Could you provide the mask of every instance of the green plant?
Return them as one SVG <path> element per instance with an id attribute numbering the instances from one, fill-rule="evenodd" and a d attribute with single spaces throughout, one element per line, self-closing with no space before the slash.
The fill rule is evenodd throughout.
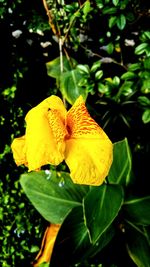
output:
<path id="1" fill-rule="evenodd" d="M 119 1 L 115 0 L 77 1 L 47 1 L 47 11 L 43 6 L 43 2 L 23 0 L 7 1 L 1 0 L 0 8 L 1 23 L 0 27 L 3 37 L 1 41 L 0 82 L 0 156 L 1 174 L 0 181 L 1 203 L 0 207 L 1 221 L 1 231 L 0 238 L 1 242 L 0 265 L 6 267 L 27 266 L 33 260 L 38 249 L 43 229 L 46 223 L 28 202 L 18 182 L 19 177 L 25 170 L 21 168 L 16 169 L 10 149 L 11 140 L 25 131 L 22 121 L 29 109 L 51 94 L 62 96 L 67 105 L 72 104 L 78 95 L 82 94 L 93 117 L 105 130 L 115 143 L 127 136 L 133 156 L 133 170 L 137 179 L 133 179 L 132 185 L 128 185 L 124 200 L 128 201 L 128 190 L 141 198 L 149 195 L 149 190 L 147 173 L 149 172 L 149 123 L 150 119 L 149 108 L 150 78 L 149 71 L 150 67 L 149 44 L 149 11 L 148 1 L 132 0 Z M 119 259 L 113 258 L 112 254 L 116 255 L 114 249 L 124 252 L 124 246 L 121 245 L 124 240 L 123 225 L 118 223 L 121 213 L 117 217 L 117 232 L 116 236 L 103 251 L 103 255 L 109 255 L 113 267 L 123 266 Z M 90 259 L 84 261 L 84 267 L 90 264 L 97 266 L 103 257 L 101 253 Z M 149 229 L 146 225 L 146 230 L 138 228 L 139 235 L 145 231 L 143 236 L 149 234 Z M 134 239 L 135 229 L 130 225 L 131 236 L 130 245 Z M 12 35 L 17 29 L 22 33 L 17 38 Z M 104 267 L 110 263 L 108 259 L 103 263 Z M 58 170 L 67 170 L 63 164 Z M 134 264 L 129 260 L 125 267 Z M 32 213 L 36 217 L 34 225 Z M 52 76 L 52 70 L 58 70 Z M 15 224 L 17 231 L 13 233 Z M 21 243 L 17 233 L 21 236 Z M 144 240 L 142 247 L 146 246 Z M 49 18 L 53 18 L 49 24 Z M 46 15 L 50 13 L 52 17 Z M 82 263 L 77 264 L 82 267 Z M 140 266 L 140 262 L 135 264 Z M 110 230 L 110 239 L 112 234 Z"/>
<path id="2" fill-rule="evenodd" d="M 137 266 L 149 266 L 150 262 L 149 252 L 149 248 L 150 200 L 149 196 L 139 197 L 130 193 L 130 189 L 134 181 L 132 169 L 132 162 L 130 150 L 128 145 L 127 138 L 114 144 L 114 160 L 106 182 L 106 183 L 98 187 L 84 186 L 73 184 L 69 177 L 69 174 L 65 172 L 58 172 L 50 170 L 37 172 L 33 172 L 29 174 L 23 174 L 20 181 L 23 189 L 34 206 L 44 218 L 52 223 L 61 223 L 61 227 L 56 240 L 50 264 L 50 266 L 61 266 L 63 261 L 63 266 L 84 266 L 84 261 L 95 265 L 95 259 L 99 258 L 98 263 L 104 266 L 108 256 L 107 251 L 110 245 L 119 246 L 115 241 L 116 236 L 120 236 L 120 241 L 124 240 L 123 247 L 126 248 L 128 255 Z M 117 262 L 118 254 L 113 256 Z M 110 260 L 109 267 L 112 264 L 110 255 Z M 122 250 L 122 258 L 124 256 Z"/>

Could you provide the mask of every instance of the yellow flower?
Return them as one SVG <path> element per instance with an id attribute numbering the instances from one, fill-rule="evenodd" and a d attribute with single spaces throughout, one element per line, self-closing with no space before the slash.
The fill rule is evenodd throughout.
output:
<path id="1" fill-rule="evenodd" d="M 70 170 L 70 175 L 74 183 L 93 185 L 98 185 L 102 184 L 109 171 L 112 162 L 113 152 L 113 146 L 109 138 L 98 124 L 91 117 L 87 110 L 81 95 L 67 113 L 67 111 L 63 103 L 59 97 L 52 95 L 30 110 L 27 114 L 25 119 L 26 121 L 26 129 L 25 136 L 14 139 L 14 140 L 11 146 L 13 151 L 14 158 L 17 165 L 25 164 L 29 169 L 29 171 L 36 170 L 46 164 L 59 165 L 64 159 Z"/>
<path id="2" fill-rule="evenodd" d="M 40 264 L 45 263 L 49 263 L 50 261 L 53 250 L 54 244 L 59 230 L 61 225 L 59 224 L 50 224 L 50 226 L 46 228 L 46 230 L 44 234 L 41 246 L 41 248 L 35 260 L 35 264 L 34 262 L 33 266 L 36 267 L 40 266 Z"/>

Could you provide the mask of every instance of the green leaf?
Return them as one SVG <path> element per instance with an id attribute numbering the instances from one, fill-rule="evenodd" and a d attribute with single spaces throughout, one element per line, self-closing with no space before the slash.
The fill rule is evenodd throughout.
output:
<path id="1" fill-rule="evenodd" d="M 118 76 L 114 76 L 113 80 L 113 84 L 116 86 L 119 86 L 120 82 L 120 78 Z"/>
<path id="2" fill-rule="evenodd" d="M 105 84 L 99 83 L 98 84 L 98 91 L 103 94 L 104 94 L 108 92 L 108 86 L 103 85 Z"/>
<path id="3" fill-rule="evenodd" d="M 91 8 L 92 10 L 91 5 L 89 0 L 86 0 L 83 7 L 83 12 L 86 17 L 87 15 L 91 10 Z"/>
<path id="4" fill-rule="evenodd" d="M 72 266 L 72 264 L 77 264 L 75 263 L 83 261 L 86 259 L 93 256 L 103 249 L 110 241 L 114 235 L 115 231 L 113 226 L 110 226 L 101 236 L 98 240 L 95 245 L 91 244 L 91 243 L 88 230 L 84 222 L 84 218 L 83 209 L 80 207 L 75 207 L 68 215 L 64 221 L 59 231 L 55 244 L 54 249 L 51 260 L 51 267 L 59 266 L 59 263 L 63 261 L 63 266 Z"/>
<path id="5" fill-rule="evenodd" d="M 106 47 L 106 50 L 109 55 L 113 53 L 114 49 L 114 47 L 113 43 L 109 43 Z"/>
<path id="6" fill-rule="evenodd" d="M 146 109 L 143 113 L 142 118 L 142 120 L 145 124 L 150 122 L 150 109 Z"/>
<path id="7" fill-rule="evenodd" d="M 78 64 L 76 68 L 81 72 L 79 73 L 85 74 L 89 74 L 90 70 L 88 65 L 86 65 Z"/>
<path id="8" fill-rule="evenodd" d="M 91 190 L 83 201 L 84 218 L 86 227 L 88 228 L 91 240 L 92 243 L 95 244 L 103 233 L 111 224 L 118 214 L 119 211 L 123 202 L 123 194 L 122 187 L 118 185 L 101 185 L 103 186 L 96 187 L 91 189 Z"/>
<path id="9" fill-rule="evenodd" d="M 147 57 L 144 61 L 144 68 L 148 70 L 150 70 L 150 56 L 148 59 Z"/>
<path id="10" fill-rule="evenodd" d="M 141 64 L 139 63 L 133 63 L 135 64 L 131 64 L 128 68 L 128 71 L 131 72 L 141 69 Z"/>
<path id="11" fill-rule="evenodd" d="M 117 20 L 117 16 L 111 16 L 109 20 L 109 28 L 111 28 L 116 24 Z"/>
<path id="12" fill-rule="evenodd" d="M 120 0 L 112 0 L 113 3 L 116 7 L 118 5 L 119 1 Z"/>
<path id="13" fill-rule="evenodd" d="M 61 74 L 60 57 L 58 57 L 53 60 L 47 63 L 46 62 L 47 71 L 48 75 L 54 78 L 59 79 Z M 63 72 L 65 72 L 74 69 L 77 64 L 77 63 L 72 57 L 69 61 L 64 55 L 63 60 Z"/>
<path id="14" fill-rule="evenodd" d="M 144 226 L 150 225 L 150 196 L 146 196 L 148 197 L 138 198 L 134 198 L 124 202 L 123 208 L 124 214 L 126 219 L 133 222 L 133 223 L 137 224 L 146 225 Z"/>
<path id="15" fill-rule="evenodd" d="M 133 81 L 125 81 L 121 86 L 119 89 L 118 93 L 116 95 L 116 100 L 119 100 L 122 95 L 128 96 L 129 95 L 132 93 L 133 93 L 132 84 L 133 86 Z"/>
<path id="16" fill-rule="evenodd" d="M 115 7 L 111 7 L 111 8 L 109 7 L 105 7 L 102 11 L 103 14 L 113 14 L 117 13 L 117 8 Z"/>
<path id="17" fill-rule="evenodd" d="M 138 99 L 139 104 L 143 107 L 146 107 L 150 106 L 150 99 L 148 97 L 144 96 L 139 96 Z"/>
<path id="18" fill-rule="evenodd" d="M 82 198 L 87 193 L 88 187 L 86 186 L 81 186 L 73 184 L 69 176 L 69 174 L 65 173 L 59 173 L 59 175 L 54 171 L 46 172 L 48 171 L 41 171 L 37 172 L 33 172 L 26 174 L 22 174 L 20 181 L 22 187 L 27 196 L 34 206 L 44 218 L 52 223 L 62 223 L 67 214 L 71 211 L 72 207 L 81 206 Z"/>
<path id="19" fill-rule="evenodd" d="M 120 30 L 123 30 L 125 28 L 126 22 L 126 18 L 122 13 L 117 19 L 117 25 Z"/>
<path id="20" fill-rule="evenodd" d="M 123 185 L 127 186 L 131 181 L 131 171 L 132 165 L 130 149 L 128 143 L 127 139 L 125 137 L 125 139 L 116 143 L 114 143 L 113 156 L 113 162 L 109 172 L 108 179 L 110 183 L 120 184 Z"/>
<path id="21" fill-rule="evenodd" d="M 150 45 L 147 43 L 142 43 L 136 47 L 135 50 L 135 54 L 140 55 L 144 53 L 148 47 Z"/>
<path id="22" fill-rule="evenodd" d="M 60 90 L 62 94 L 71 105 L 72 105 L 79 96 L 82 95 L 83 99 L 86 100 L 88 94 L 87 90 L 79 85 L 80 82 L 83 77 L 83 76 L 78 69 L 76 69 L 74 70 L 68 71 L 62 74 L 60 78 Z"/>
<path id="23" fill-rule="evenodd" d="M 150 266 L 150 244 L 149 244 L 145 234 L 141 230 L 141 229 L 137 227 L 132 224 L 128 225 L 127 226 L 125 232 L 127 244 L 126 245 L 128 253 L 131 258 L 135 264 L 139 267 L 146 267 Z"/>
<path id="24" fill-rule="evenodd" d="M 101 79 L 103 75 L 103 71 L 102 70 L 98 70 L 95 74 L 95 79 L 97 80 Z"/>
<path id="25" fill-rule="evenodd" d="M 125 80 L 129 80 L 134 78 L 138 76 L 133 72 L 129 71 L 125 73 L 121 76 L 121 79 Z"/>
<path id="26" fill-rule="evenodd" d="M 95 62 L 94 62 L 91 68 L 91 72 L 95 72 L 99 67 L 100 69 L 101 63 L 101 61 L 99 60 Z"/>
<path id="27" fill-rule="evenodd" d="M 143 81 L 143 84 L 141 90 L 142 93 L 146 94 L 150 93 L 150 79 L 145 72 L 144 74 L 143 72 L 143 77 L 145 75 L 146 76 L 146 80 Z"/>

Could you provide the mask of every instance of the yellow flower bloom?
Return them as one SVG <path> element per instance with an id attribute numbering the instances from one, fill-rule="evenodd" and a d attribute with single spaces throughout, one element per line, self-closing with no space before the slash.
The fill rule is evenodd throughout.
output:
<path id="1" fill-rule="evenodd" d="M 87 110 L 81 95 L 67 113 L 67 111 L 63 103 L 59 97 L 52 95 L 30 110 L 27 114 L 25 119 L 27 124 L 26 129 L 25 136 L 19 138 L 15 138 L 12 144 L 12 148 L 15 161 L 17 165 L 23 164 L 27 165 L 30 171 L 39 169 L 42 166 L 48 164 L 59 165 L 64 159 L 70 170 L 70 175 L 74 183 L 93 185 L 98 185 L 102 184 L 109 171 L 112 162 L 113 152 L 113 146 L 109 138 L 98 124 L 91 117 Z"/>

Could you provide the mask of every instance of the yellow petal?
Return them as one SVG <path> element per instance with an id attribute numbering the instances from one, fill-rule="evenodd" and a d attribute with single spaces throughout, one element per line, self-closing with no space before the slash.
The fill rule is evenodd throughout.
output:
<path id="1" fill-rule="evenodd" d="M 44 165 L 48 164 L 52 164 L 57 165 L 64 160 L 64 145 L 63 141 L 61 145 L 60 141 L 58 147 L 58 138 L 53 129 L 58 127 L 58 128 L 63 126 L 63 121 L 65 118 L 66 110 L 60 98 L 55 96 L 51 96 L 43 101 L 37 106 L 29 111 L 25 119 L 27 124 L 26 131 L 26 155 L 28 163 L 29 171 L 37 169 Z M 51 116 L 52 115 L 48 115 L 54 112 L 56 117 L 53 123 L 52 128 L 49 121 Z M 54 110 L 57 109 L 57 112 Z"/>
<path id="2" fill-rule="evenodd" d="M 70 135 L 66 141 L 65 160 L 71 172 L 71 177 L 74 183 L 82 184 L 95 185 L 101 185 L 108 173 L 112 162 L 113 151 L 113 147 L 111 142 L 108 137 L 99 125 L 92 119 L 87 110 L 84 103 L 82 97 L 79 97 L 74 104 L 67 114 L 67 118 L 66 122 L 68 131 Z"/>
<path id="3" fill-rule="evenodd" d="M 15 161 L 18 166 L 22 164 L 27 165 L 26 153 L 25 148 L 25 136 L 21 136 L 23 137 L 15 138 L 13 141 L 11 145 L 12 153 L 13 151 L 13 156 Z"/>
<path id="4" fill-rule="evenodd" d="M 41 249 L 37 256 L 35 260 L 37 262 L 32 266 L 37 267 L 42 263 L 47 262 L 49 264 L 52 253 L 54 245 L 58 232 L 60 228 L 60 224 L 52 224 L 48 227 L 47 227 L 46 231 L 45 231 L 41 246 Z"/>

